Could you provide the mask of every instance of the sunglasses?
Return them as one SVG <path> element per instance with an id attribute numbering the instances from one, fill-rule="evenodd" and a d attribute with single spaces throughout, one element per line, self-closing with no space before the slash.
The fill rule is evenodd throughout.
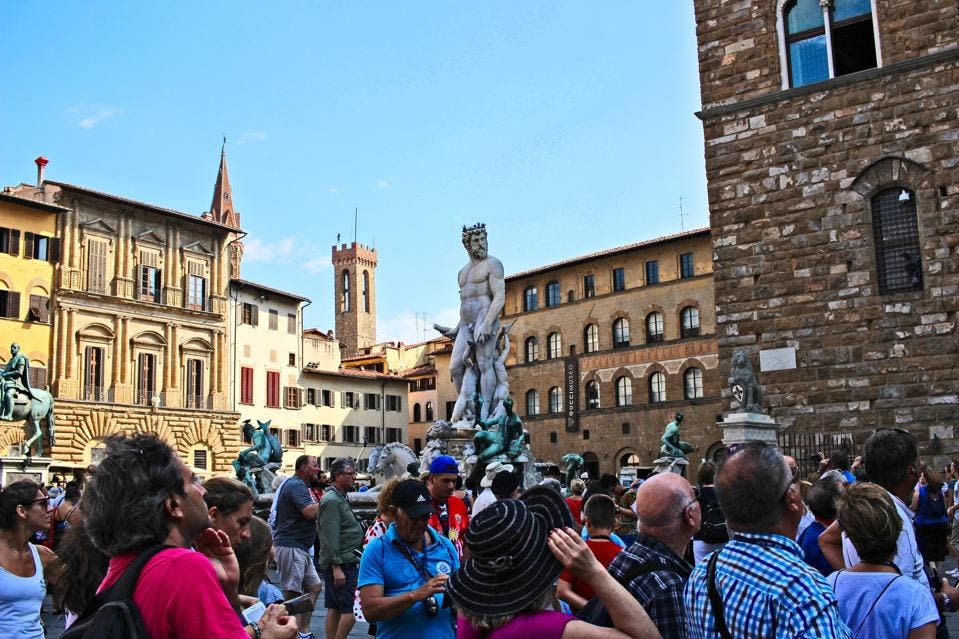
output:
<path id="1" fill-rule="evenodd" d="M 40 504 L 45 504 L 49 501 L 47 497 L 41 498 L 20 504 L 26 507 L 31 508 L 35 505 Z"/>
<path id="2" fill-rule="evenodd" d="M 793 485 L 798 483 L 799 475 L 799 469 L 797 468 L 792 471 L 792 475 L 790 480 L 782 494 L 779 500 L 781 502 L 785 500 L 789 492 Z"/>

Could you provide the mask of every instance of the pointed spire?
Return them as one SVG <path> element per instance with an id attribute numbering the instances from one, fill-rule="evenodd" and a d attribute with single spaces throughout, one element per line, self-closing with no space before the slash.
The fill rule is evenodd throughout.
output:
<path id="1" fill-rule="evenodd" d="M 216 180 L 209 218 L 218 223 L 233 227 L 239 227 L 239 214 L 235 211 L 232 196 L 232 191 L 229 179 L 225 151 L 226 139 L 224 135 L 218 175 Z"/>

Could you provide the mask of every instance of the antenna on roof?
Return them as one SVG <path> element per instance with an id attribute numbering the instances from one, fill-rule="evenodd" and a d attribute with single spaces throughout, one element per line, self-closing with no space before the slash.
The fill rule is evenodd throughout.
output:
<path id="1" fill-rule="evenodd" d="M 683 231 L 685 230 L 684 225 L 684 218 L 689 214 L 685 214 L 683 207 L 683 198 L 684 197 L 680 196 L 679 201 L 679 207 L 681 226 L 681 230 Z"/>
<path id="2" fill-rule="evenodd" d="M 358 207 L 355 207 L 354 218 L 354 233 L 353 240 L 355 244 L 357 241 L 357 237 L 358 215 Z"/>

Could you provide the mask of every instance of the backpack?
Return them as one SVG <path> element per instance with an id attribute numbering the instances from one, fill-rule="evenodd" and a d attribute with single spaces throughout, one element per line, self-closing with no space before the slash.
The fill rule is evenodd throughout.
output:
<path id="1" fill-rule="evenodd" d="M 149 639 L 141 614 L 133 599 L 137 581 L 143 568 L 152 557 L 168 546 L 156 545 L 141 551 L 115 584 L 94 597 L 80 616 L 61 636 L 62 639 Z"/>
<path id="2" fill-rule="evenodd" d="M 696 537 L 705 543 L 712 544 L 724 543 L 729 541 L 729 537 L 724 515 L 714 494 L 711 498 L 704 498 L 701 494 L 700 499 L 701 509 L 702 513 L 700 530 Z"/>
<path id="3" fill-rule="evenodd" d="M 610 628 L 614 627 L 611 616 L 599 596 L 595 594 L 577 614 L 577 618 L 593 625 Z M 629 590 L 629 585 L 637 576 L 654 572 L 670 572 L 678 575 L 684 579 L 688 577 L 674 568 L 666 566 L 654 561 L 647 561 L 634 566 L 623 575 L 615 578 L 625 589 Z"/>
<path id="4" fill-rule="evenodd" d="M 927 520 L 936 520 L 946 518 L 947 514 L 944 497 L 940 494 L 938 499 L 933 499 L 926 487 L 921 487 L 921 495 L 923 503 L 920 509 Z"/>

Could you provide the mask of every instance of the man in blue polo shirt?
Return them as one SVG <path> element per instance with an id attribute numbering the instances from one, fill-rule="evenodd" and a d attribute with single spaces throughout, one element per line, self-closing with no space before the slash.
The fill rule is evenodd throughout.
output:
<path id="1" fill-rule="evenodd" d="M 428 526 L 429 518 L 434 512 L 430 493 L 424 484 L 415 480 L 404 480 L 395 487 L 389 508 L 394 520 L 384 536 L 373 539 L 366 548 L 360 565 L 358 581 L 361 605 L 365 618 L 376 625 L 378 639 L 453 639 L 455 635 L 455 616 L 445 593 L 445 584 L 450 574 L 459 567 L 458 553 L 452 543 Z"/>

